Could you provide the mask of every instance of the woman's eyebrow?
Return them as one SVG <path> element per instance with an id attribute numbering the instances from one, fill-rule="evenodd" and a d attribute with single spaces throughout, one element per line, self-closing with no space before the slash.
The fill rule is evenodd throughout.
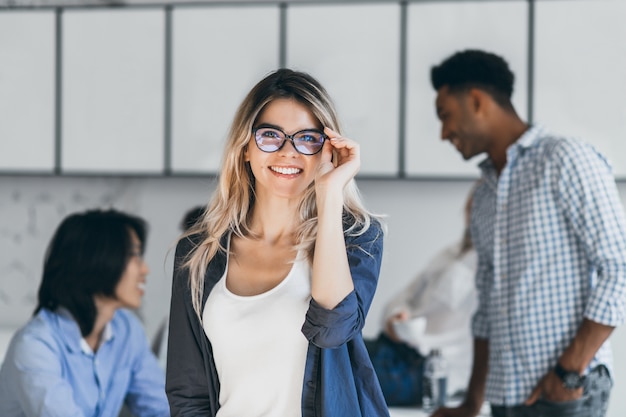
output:
<path id="1" fill-rule="evenodd" d="M 269 123 L 261 123 L 254 128 L 272 128 L 281 131 L 281 132 L 286 133 L 284 129 L 282 127 Z M 313 130 L 311 131 L 323 131 L 323 127 L 308 127 L 301 129 L 297 130 L 297 132 Z"/>
<path id="2" fill-rule="evenodd" d="M 283 128 L 279 126 L 273 124 L 267 123 L 262 123 L 258 125 L 257 124 L 256 128 L 273 128 L 278 130 L 283 131 Z"/>

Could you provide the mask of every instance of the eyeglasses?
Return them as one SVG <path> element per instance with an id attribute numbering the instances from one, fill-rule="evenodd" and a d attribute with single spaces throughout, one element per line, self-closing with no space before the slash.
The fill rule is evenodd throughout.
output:
<path id="1" fill-rule="evenodd" d="M 313 155 L 320 152 L 327 137 L 323 132 L 315 129 L 305 129 L 297 132 L 291 135 L 287 134 L 280 129 L 275 127 L 270 127 L 263 126 L 252 129 L 257 146 L 261 151 L 269 153 L 275 152 L 281 149 L 289 138 L 297 152 L 306 155 Z"/>

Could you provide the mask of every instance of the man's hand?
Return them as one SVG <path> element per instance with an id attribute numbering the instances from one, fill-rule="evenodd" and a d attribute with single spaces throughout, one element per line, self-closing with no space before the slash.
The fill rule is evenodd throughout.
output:
<path id="1" fill-rule="evenodd" d="M 527 406 L 534 404 L 539 398 L 543 398 L 549 401 L 556 402 L 563 402 L 575 400 L 579 398 L 583 395 L 583 387 L 573 390 L 565 388 L 560 378 L 552 371 L 550 371 L 541 379 L 525 402 Z"/>
<path id="2" fill-rule="evenodd" d="M 444 407 L 437 409 L 430 417 L 473 417 L 477 416 L 480 411 L 480 406 L 476 406 L 465 402 L 460 405 L 460 406 L 452 408 Z"/>

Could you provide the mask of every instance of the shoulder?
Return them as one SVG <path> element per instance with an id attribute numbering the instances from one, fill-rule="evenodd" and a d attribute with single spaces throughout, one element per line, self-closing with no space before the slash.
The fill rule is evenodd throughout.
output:
<path id="1" fill-rule="evenodd" d="M 202 234 L 197 233 L 192 235 L 184 235 L 180 237 L 177 243 L 176 248 L 176 258 L 184 257 L 189 255 L 202 241 L 204 237 Z"/>
<path id="2" fill-rule="evenodd" d="M 32 345 L 32 343 L 38 343 L 53 344 L 57 337 L 67 338 L 69 335 L 63 334 L 63 326 L 59 325 L 61 319 L 57 313 L 43 309 L 29 320 L 15 335 L 16 341 L 28 345 Z"/>
<path id="3" fill-rule="evenodd" d="M 551 133 L 546 133 L 540 139 L 539 144 L 542 156 L 548 161 L 560 167 L 567 168 L 569 167 L 574 168 L 586 165 L 595 165 L 611 171 L 611 167 L 607 158 L 597 149 L 591 144 L 578 138 L 561 136 Z"/>
<path id="4" fill-rule="evenodd" d="M 384 236 L 384 227 L 378 219 L 371 217 L 369 223 L 365 223 L 353 222 L 351 227 L 346 228 L 346 222 L 344 218 L 344 232 L 346 249 L 349 257 L 366 258 L 376 259 L 379 263 L 382 257 Z"/>
<path id="5" fill-rule="evenodd" d="M 112 320 L 112 324 L 122 325 L 128 328 L 142 328 L 141 322 L 134 312 L 127 309 L 121 308 L 116 311 L 114 315 Z"/>
<path id="6" fill-rule="evenodd" d="M 24 365 L 28 363 L 41 365 L 47 363 L 51 365 L 50 358 L 60 357 L 63 353 L 63 347 L 65 343 L 70 344 L 79 342 L 76 340 L 67 340 L 74 335 L 68 334 L 63 334 L 63 327 L 55 325 L 54 318 L 57 313 L 49 312 L 44 310 L 45 313 L 40 312 L 35 316 L 26 324 L 16 332 L 11 341 L 5 360 L 12 360 L 16 363 L 20 363 Z"/>
<path id="7" fill-rule="evenodd" d="M 353 244 L 372 244 L 376 242 L 382 242 L 384 235 L 384 227 L 380 220 L 373 217 L 369 217 L 369 222 L 359 221 L 352 216 L 346 215 L 348 216 L 344 216 L 343 225 L 344 233 L 346 236 L 346 242 Z"/>

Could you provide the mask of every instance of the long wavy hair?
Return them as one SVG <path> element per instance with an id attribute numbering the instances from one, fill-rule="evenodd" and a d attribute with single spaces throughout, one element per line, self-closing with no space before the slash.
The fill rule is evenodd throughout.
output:
<path id="1" fill-rule="evenodd" d="M 245 160 L 244 153 L 252 137 L 252 130 L 259 115 L 267 104 L 278 99 L 293 99 L 307 107 L 320 123 L 341 134 L 341 130 L 333 103 L 328 94 L 318 81 L 308 74 L 288 69 L 280 69 L 271 73 L 255 85 L 240 105 L 232 123 L 222 159 L 222 165 L 217 186 L 200 221 L 182 235 L 180 240 L 194 234 L 199 236 L 195 247 L 187 256 L 182 266 L 189 269 L 189 281 L 194 309 L 200 320 L 204 287 L 204 277 L 207 266 L 217 253 L 227 249 L 220 243 L 222 237 L 229 232 L 243 238 L 254 236 L 249 223 L 255 202 L 255 180 L 249 165 Z M 299 206 L 300 225 L 296 231 L 296 249 L 302 250 L 306 255 L 308 262 L 312 262 L 317 231 L 317 210 L 314 183 L 305 190 Z M 344 234 L 357 235 L 364 233 L 370 226 L 372 218 L 379 218 L 365 209 L 355 182 L 351 180 L 344 189 Z"/>

